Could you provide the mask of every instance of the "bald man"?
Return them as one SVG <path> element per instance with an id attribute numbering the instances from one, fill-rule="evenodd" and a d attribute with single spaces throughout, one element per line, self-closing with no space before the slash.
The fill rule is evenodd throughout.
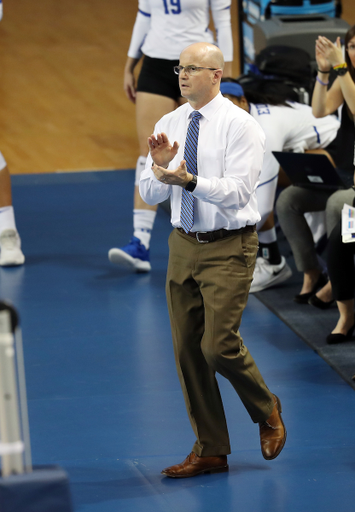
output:
<path id="1" fill-rule="evenodd" d="M 167 298 L 177 370 L 190 420 L 196 439 L 192 451 L 183 462 L 165 469 L 162 474 L 174 478 L 191 477 L 203 473 L 228 471 L 227 455 L 231 452 L 229 438 L 223 406 L 215 374 L 219 373 L 229 380 L 241 399 L 253 421 L 259 423 L 262 455 L 269 460 L 276 458 L 285 444 L 286 432 L 281 416 L 280 400 L 269 391 L 239 332 L 243 310 L 247 302 L 255 264 L 258 242 L 255 225 L 261 219 L 257 209 L 256 192 L 263 160 L 265 137 L 258 123 L 247 113 L 222 96 L 219 89 L 224 65 L 223 55 L 215 45 L 199 43 L 187 47 L 180 55 L 180 65 L 176 67 L 182 96 L 187 99 L 187 103 L 162 118 L 157 124 L 153 135 L 148 138 L 149 154 L 146 168 L 140 179 L 140 194 L 149 205 L 171 199 L 171 221 L 174 228 L 169 238 L 169 259 L 166 284 Z"/>

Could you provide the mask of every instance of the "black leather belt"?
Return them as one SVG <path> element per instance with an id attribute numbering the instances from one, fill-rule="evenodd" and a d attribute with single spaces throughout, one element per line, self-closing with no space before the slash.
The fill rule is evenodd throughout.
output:
<path id="1" fill-rule="evenodd" d="M 190 232 L 186 233 L 182 228 L 177 228 L 180 232 L 189 236 L 195 239 L 201 243 L 209 243 L 227 237 L 233 236 L 239 234 L 250 232 L 256 232 L 256 224 L 253 225 L 248 225 L 242 228 L 233 230 L 220 229 L 215 231 L 205 232 L 197 231 L 199 232 Z"/>

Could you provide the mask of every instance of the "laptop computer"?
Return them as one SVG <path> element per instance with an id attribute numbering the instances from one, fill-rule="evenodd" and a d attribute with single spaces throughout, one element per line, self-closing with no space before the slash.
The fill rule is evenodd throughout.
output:
<path id="1" fill-rule="evenodd" d="M 278 161 L 280 165 L 287 175 L 293 185 L 309 188 L 331 190 L 336 190 L 344 188 L 349 188 L 354 185 L 353 181 L 353 177 L 351 173 L 346 172 L 335 169 L 325 154 L 283 152 L 273 151 L 273 154 Z"/>

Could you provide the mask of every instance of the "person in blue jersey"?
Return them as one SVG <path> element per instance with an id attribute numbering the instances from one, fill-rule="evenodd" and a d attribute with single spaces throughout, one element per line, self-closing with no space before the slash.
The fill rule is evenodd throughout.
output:
<path id="1" fill-rule="evenodd" d="M 324 191 L 315 192 L 305 188 L 292 186 L 282 192 L 279 197 L 276 206 L 280 225 L 291 247 L 295 260 L 297 270 L 303 273 L 303 282 L 301 290 L 293 299 L 297 302 L 303 304 L 311 303 L 315 307 L 326 309 L 332 305 L 333 299 L 331 282 L 327 281 L 318 260 L 311 232 L 303 217 L 306 212 L 325 211 L 328 238 L 339 221 L 341 211 L 345 203 L 352 205 L 354 197 L 354 191 L 352 187 L 354 180 L 354 152 L 355 130 L 354 125 L 355 103 L 355 55 L 354 51 L 355 27 L 351 27 L 345 37 L 345 63 L 339 37 L 336 44 L 321 36 L 317 39 L 316 50 L 316 57 L 318 68 L 318 72 L 312 99 L 312 110 L 315 117 L 321 118 L 341 108 L 341 124 L 337 137 L 337 151 L 333 156 L 337 169 L 341 174 L 344 181 L 349 183 L 349 188 L 332 193 Z M 337 75 L 328 91 L 330 71 Z M 350 319 L 353 325 L 353 314 Z M 349 319 L 344 325 L 348 325 Z"/>
<path id="2" fill-rule="evenodd" d="M 220 82 L 224 67 L 223 54 L 214 44 L 196 43 L 182 50 L 178 68 L 180 90 L 187 102 L 158 121 L 148 143 L 150 152 L 140 180 L 140 193 L 147 204 L 155 204 L 170 199 L 172 232 L 169 238 L 169 259 L 166 281 L 166 291 L 177 370 L 192 428 L 196 439 L 191 452 L 183 462 L 164 469 L 161 473 L 172 478 L 188 478 L 203 473 L 228 471 L 227 455 L 231 452 L 228 430 L 222 401 L 216 376 L 216 371 L 230 382 L 242 401 L 253 422 L 258 424 L 262 454 L 266 460 L 275 459 L 281 452 L 286 442 L 286 431 L 281 415 L 280 399 L 270 392 L 242 338 L 239 330 L 252 279 L 258 245 L 256 224 L 260 219 L 257 207 L 256 192 L 264 154 L 265 135 L 255 119 L 220 94 Z"/>
<path id="3" fill-rule="evenodd" d="M 221 84 L 221 92 L 238 106 L 249 112 L 260 125 L 266 136 L 266 150 L 259 184 L 256 192 L 261 219 L 257 225 L 260 249 L 260 255 L 257 260 L 250 292 L 258 292 L 281 283 L 289 278 L 292 273 L 284 258 L 279 251 L 273 215 L 276 191 L 279 173 L 279 165 L 272 152 L 277 151 L 310 152 L 326 153 L 328 157 L 334 152 L 333 143 L 340 125 L 335 116 L 329 115 L 321 119 L 317 119 L 313 116 L 311 106 L 288 101 L 283 97 L 250 90 L 244 90 L 235 79 L 224 79 Z"/>
<path id="4" fill-rule="evenodd" d="M 226 63 L 224 72 L 227 77 L 232 75 L 233 48 L 230 9 L 232 0 L 139 0 L 138 11 L 133 31 L 124 73 L 124 89 L 129 100 L 136 104 L 136 122 L 140 154 L 136 166 L 133 217 L 133 236 L 128 244 L 120 248 L 112 248 L 109 252 L 109 260 L 114 264 L 127 266 L 139 272 L 149 272 L 151 268 L 149 250 L 151 236 L 157 209 L 156 205 L 148 205 L 140 198 L 138 187 L 140 175 L 145 166 L 148 151 L 146 139 L 151 133 L 156 122 L 165 114 L 173 110 L 185 101 L 181 96 L 178 84 L 178 77 L 174 74 L 173 67 L 178 65 L 180 52 L 188 45 L 197 42 L 213 42 L 213 35 L 209 28 L 211 12 L 216 32 L 218 45 L 225 57 Z M 137 65 L 142 59 L 142 67 L 136 84 L 135 71 Z"/>

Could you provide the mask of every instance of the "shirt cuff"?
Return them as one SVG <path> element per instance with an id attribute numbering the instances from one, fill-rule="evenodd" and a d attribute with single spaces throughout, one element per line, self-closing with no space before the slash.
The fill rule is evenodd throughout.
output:
<path id="1" fill-rule="evenodd" d="M 160 182 L 156 177 L 153 171 L 151 169 L 152 179 L 153 181 L 162 185 L 164 184 Z"/>
<path id="2" fill-rule="evenodd" d="M 197 183 L 192 195 L 201 200 L 205 199 L 208 195 L 211 189 L 211 182 L 209 179 L 198 176 L 197 177 Z"/>
<path id="3" fill-rule="evenodd" d="M 151 169 L 152 181 L 158 184 L 162 187 L 167 187 L 171 185 L 164 183 L 163 183 L 159 180 L 157 178 L 152 170 Z"/>

